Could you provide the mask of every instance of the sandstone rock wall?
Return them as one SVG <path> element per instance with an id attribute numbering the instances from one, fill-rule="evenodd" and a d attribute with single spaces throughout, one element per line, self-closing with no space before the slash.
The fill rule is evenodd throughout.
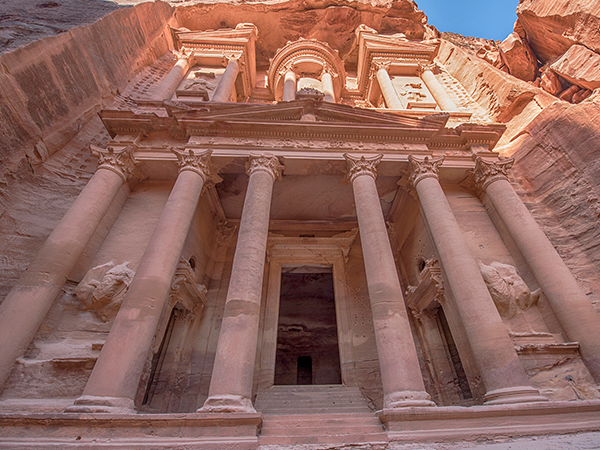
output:
<path id="1" fill-rule="evenodd" d="M 0 56 L 0 205 L 0 299 L 5 296 L 94 171 L 96 162 L 88 152 L 89 143 L 101 145 L 110 138 L 95 113 L 114 99 L 137 72 L 165 53 L 172 44 L 168 25 L 176 25 L 172 7 L 160 1 L 122 9 L 88 26 L 76 27 L 65 33 L 36 41 Z"/>

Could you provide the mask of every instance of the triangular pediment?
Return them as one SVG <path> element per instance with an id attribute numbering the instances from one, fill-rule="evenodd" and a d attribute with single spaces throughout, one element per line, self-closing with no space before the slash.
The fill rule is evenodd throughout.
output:
<path id="1" fill-rule="evenodd" d="M 349 106 L 313 100 L 298 100 L 289 102 L 282 102 L 275 104 L 209 104 L 198 109 L 184 108 L 179 109 L 175 106 L 169 106 L 169 114 L 179 121 L 226 121 L 261 123 L 286 122 L 303 122 L 311 125 L 340 123 L 344 124 L 379 125 L 395 126 L 403 128 L 436 129 L 443 128 L 448 119 L 448 114 L 439 114 L 422 118 L 418 118 L 362 109 Z"/>

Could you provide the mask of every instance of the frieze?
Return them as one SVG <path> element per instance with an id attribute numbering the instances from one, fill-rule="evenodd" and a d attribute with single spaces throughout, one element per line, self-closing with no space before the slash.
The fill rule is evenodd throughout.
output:
<path id="1" fill-rule="evenodd" d="M 224 147 L 229 148 L 241 147 L 246 148 L 279 149 L 291 148 L 296 149 L 323 150 L 340 149 L 354 151 L 377 152 L 385 151 L 387 152 L 416 150 L 415 144 L 404 142 L 374 142 L 351 140 L 325 140 L 284 138 L 280 139 L 257 138 L 224 137 L 194 136 L 190 140 L 191 145 L 208 146 L 216 148 Z"/>

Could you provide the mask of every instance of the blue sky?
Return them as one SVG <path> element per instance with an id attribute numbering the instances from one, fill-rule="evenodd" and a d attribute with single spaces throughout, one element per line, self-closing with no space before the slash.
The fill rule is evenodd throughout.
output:
<path id="1" fill-rule="evenodd" d="M 428 23 L 435 26 L 440 31 L 448 31 L 468 36 L 472 36 L 490 39 L 504 40 L 512 31 L 513 25 L 517 17 L 516 10 L 519 0 L 415 0 L 420 10 L 424 11 L 428 18 Z"/>

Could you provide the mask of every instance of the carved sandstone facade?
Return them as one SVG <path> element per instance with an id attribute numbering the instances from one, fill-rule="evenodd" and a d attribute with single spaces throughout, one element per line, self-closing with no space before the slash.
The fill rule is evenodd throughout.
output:
<path id="1" fill-rule="evenodd" d="M 242 23 L 215 31 L 171 29 L 175 50 L 160 60 L 171 67 L 139 93 L 133 81 L 123 94 L 129 101 L 99 112 L 110 139 L 105 148 L 90 145 L 99 166 L 0 307 L 0 383 L 7 412 L 0 417 L 6 442 L 21 446 L 51 437 L 44 425 L 58 430 L 57 445 L 76 429 L 83 446 L 93 438 L 109 449 L 124 445 L 187 445 L 191 448 L 255 448 L 260 444 L 343 443 L 444 440 L 451 428 L 464 438 L 495 435 L 488 418 L 495 418 L 510 435 L 527 416 L 535 433 L 581 431 L 581 423 L 600 424 L 600 316 L 510 183 L 512 162 L 494 150 L 507 127 L 482 116 L 482 109 L 436 59 L 442 43 L 437 39 L 409 39 L 401 33 L 381 33 L 363 24 L 355 28 L 354 49 L 344 60 L 333 42 L 302 38 L 281 46 L 265 66 L 259 26 Z M 163 440 L 157 443 L 138 431 L 147 427 Z M 289 416 L 295 416 L 300 433 L 289 432 Z M 312 421 L 332 421 L 318 428 Z"/>

